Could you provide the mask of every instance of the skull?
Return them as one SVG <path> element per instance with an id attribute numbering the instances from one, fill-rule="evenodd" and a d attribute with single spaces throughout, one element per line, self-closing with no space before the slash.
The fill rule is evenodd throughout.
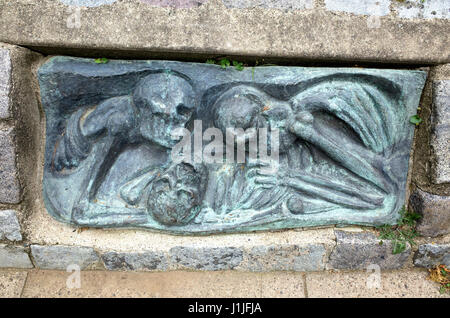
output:
<path id="1" fill-rule="evenodd" d="M 133 94 L 133 100 L 139 112 L 140 128 L 139 126 L 141 136 L 162 146 L 170 148 L 175 145 L 177 141 L 172 139 L 172 133 L 175 129 L 184 127 L 191 117 L 195 106 L 195 93 L 190 83 L 185 79 L 179 76 L 169 72 L 150 75 L 142 79 L 137 85 Z"/>

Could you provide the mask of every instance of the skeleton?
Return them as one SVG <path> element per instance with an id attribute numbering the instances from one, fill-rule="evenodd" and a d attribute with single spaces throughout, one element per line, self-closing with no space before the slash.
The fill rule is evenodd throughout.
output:
<path id="1" fill-rule="evenodd" d="M 362 78 L 357 84 L 344 77 L 331 82 L 326 77 L 304 85 L 287 99 L 275 98 L 260 87 L 248 84 L 237 84 L 224 90 L 214 99 L 197 109 L 196 117 L 225 132 L 225 128 L 256 128 L 244 134 L 246 144 L 256 137 L 257 128 L 280 129 L 279 148 L 280 160 L 277 172 L 272 175 L 262 168 L 268 163 L 260 160 L 252 163 L 246 153 L 246 164 L 228 165 L 195 165 L 171 162 L 168 154 L 177 141 L 171 138 L 172 132 L 187 125 L 193 115 L 195 95 L 189 81 L 179 75 L 168 72 L 160 72 L 143 78 L 130 95 L 111 98 L 90 109 L 83 109 L 73 114 L 68 123 L 65 134 L 60 138 L 53 157 L 54 169 L 62 173 L 75 169 L 89 157 L 92 164 L 81 193 L 73 209 L 72 218 L 75 223 L 108 226 L 147 223 L 150 217 L 166 226 L 190 224 L 203 211 L 212 210 L 218 221 L 239 211 L 254 210 L 250 223 L 268 216 L 282 218 L 284 208 L 290 216 L 327 211 L 343 207 L 363 211 L 374 210 L 384 205 L 386 197 L 401 187 L 400 169 L 391 163 L 404 155 L 406 159 L 408 149 L 397 139 L 396 128 L 398 123 L 387 118 L 404 118 L 388 113 L 395 109 L 402 111 L 401 107 L 384 107 L 385 103 L 399 98 L 388 98 L 388 94 L 397 95 L 399 90 L 396 86 L 374 88 L 371 79 Z M 143 143 L 154 145 L 156 150 L 166 153 L 166 162 L 158 166 L 151 166 L 139 171 L 119 189 L 119 195 L 130 208 L 116 208 L 97 204 L 95 200 L 99 187 L 124 146 Z M 95 209 L 95 216 L 85 213 Z"/>
<path id="2" fill-rule="evenodd" d="M 396 122 L 389 122 L 389 109 L 383 105 L 388 102 L 387 93 L 373 88 L 369 82 L 356 85 L 344 79 L 336 83 L 318 82 L 293 96 L 287 101 L 277 100 L 261 90 L 252 86 L 242 85 L 235 86 L 223 93 L 211 107 L 215 125 L 225 133 L 224 128 L 229 127 L 246 129 L 250 127 L 267 127 L 280 129 L 280 141 L 279 145 L 280 161 L 277 173 L 272 174 L 260 169 L 268 164 L 262 161 L 248 163 L 248 153 L 245 166 L 233 165 L 225 165 L 221 168 L 212 169 L 215 173 L 210 174 L 214 181 L 210 181 L 206 195 L 207 205 L 218 213 L 233 213 L 234 210 L 251 209 L 262 211 L 260 214 L 274 213 L 276 207 L 285 204 L 291 214 L 315 213 L 314 206 L 309 212 L 298 193 L 311 197 L 312 206 L 319 200 L 324 203 L 319 210 L 338 208 L 343 206 L 364 211 L 381 207 L 386 196 L 398 188 L 399 173 L 391 163 L 393 148 L 399 149 L 402 145 L 395 138 Z M 342 180 L 330 176 L 329 173 L 350 174 Z M 254 130 L 245 133 L 246 143 L 252 138 L 256 138 Z M 318 162 L 330 170 L 324 173 L 316 168 Z M 362 121 L 361 118 L 370 118 L 374 121 Z M 403 149 L 399 156 L 406 154 L 407 149 Z M 396 87 L 392 87 L 391 93 L 395 95 Z M 227 174 L 222 172 L 228 168 Z"/>
<path id="3" fill-rule="evenodd" d="M 190 118 L 194 107 L 194 92 L 188 81 L 178 75 L 167 72 L 148 75 L 139 82 L 131 95 L 111 98 L 102 102 L 92 109 L 78 111 L 69 119 L 65 134 L 61 138 L 54 154 L 53 163 L 56 171 L 77 168 L 89 155 L 93 164 L 87 177 L 85 191 L 81 194 L 73 210 L 73 220 L 80 224 L 96 222 L 106 226 L 111 220 L 111 215 L 116 214 L 115 218 L 124 222 L 135 223 L 145 222 L 147 215 L 142 210 L 115 208 L 98 205 L 95 201 L 96 194 L 104 178 L 125 145 L 146 143 L 153 144 L 161 151 L 168 153 L 177 140 L 171 139 L 172 131 L 185 125 Z M 164 165 L 160 167 L 149 167 L 136 173 L 134 178 L 125 184 L 119 191 L 123 199 L 127 204 L 135 206 L 144 205 L 154 218 L 164 223 L 183 223 L 191 219 L 194 208 L 201 199 L 202 192 L 200 184 L 193 184 L 193 180 L 202 179 L 202 171 L 182 163 L 175 165 Z M 165 196 L 171 199 L 178 193 L 180 200 L 175 208 L 170 205 L 175 201 L 161 202 L 161 183 L 166 182 L 170 186 L 176 178 L 184 179 L 185 186 L 178 189 L 167 189 Z M 103 211 L 94 216 L 84 214 L 91 205 L 96 205 L 96 210 Z M 176 211 L 165 215 L 159 213 L 160 209 L 154 209 L 158 205 Z M 98 145 L 96 151 L 91 151 L 94 143 Z M 154 197 L 156 201 L 146 201 L 149 196 Z M 151 192 L 153 180 L 156 182 L 153 193 Z"/>

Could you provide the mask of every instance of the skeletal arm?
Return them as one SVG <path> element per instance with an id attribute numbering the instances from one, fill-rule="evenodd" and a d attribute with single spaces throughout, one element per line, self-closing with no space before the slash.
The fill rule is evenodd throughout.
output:
<path id="1" fill-rule="evenodd" d="M 121 135 L 127 135 L 135 125 L 136 118 L 135 109 L 130 97 L 126 96 L 121 96 L 104 100 L 92 110 L 88 110 L 82 109 L 72 114 L 68 120 L 65 132 L 59 139 L 56 148 L 53 161 L 55 169 L 59 171 L 65 168 L 71 168 L 76 167 L 89 155 L 93 143 L 100 137 L 105 134 L 114 136 Z"/>

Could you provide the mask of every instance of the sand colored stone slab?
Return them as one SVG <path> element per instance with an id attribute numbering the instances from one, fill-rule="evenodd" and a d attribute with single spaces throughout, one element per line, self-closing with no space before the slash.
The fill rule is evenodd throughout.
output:
<path id="1" fill-rule="evenodd" d="M 262 297 L 273 298 L 305 298 L 305 291 L 304 278 L 303 274 L 299 273 L 285 272 L 272 272 L 270 273 L 265 273 L 261 274 L 261 287 Z"/>
<path id="2" fill-rule="evenodd" d="M 326 1 L 338 5 L 325 8 L 325 1 L 322 9 L 310 9 L 310 1 L 265 1 L 210 0 L 197 7 L 186 9 L 176 9 L 151 5 L 162 1 L 117 1 L 111 4 L 94 7 L 70 7 L 56 0 L 29 0 L 15 1 L 1 0 L 0 41 L 34 47 L 42 52 L 56 54 L 54 47 L 65 53 L 84 50 L 84 55 L 115 55 L 119 54 L 146 57 L 170 53 L 174 56 L 193 54 L 207 58 L 212 55 L 224 55 L 259 56 L 308 60 L 370 61 L 420 63 L 444 63 L 449 61 L 449 45 L 447 12 L 426 9 L 423 15 L 434 19 L 415 19 L 422 14 L 406 14 L 412 18 L 399 18 L 388 12 L 389 1 L 369 1 L 373 6 L 354 1 L 357 5 L 349 6 L 346 1 Z M 88 1 L 63 0 L 67 3 L 80 4 Z M 99 0 L 90 3 L 110 3 L 113 1 Z M 380 18 L 379 22 L 371 23 L 375 16 Z M 253 3 L 254 7 L 239 9 Z M 347 13 L 351 11 L 358 14 Z"/>
<path id="3" fill-rule="evenodd" d="M 20 297 L 26 280 L 27 275 L 27 271 L 0 271 L 0 298 L 15 298 Z"/>
<path id="4" fill-rule="evenodd" d="M 97 271 L 81 272 L 81 288 L 68 289 L 66 283 L 69 277 L 75 274 L 57 271 L 31 271 L 23 293 L 23 297 L 261 297 L 261 275 L 250 273 L 224 272 L 205 273 L 180 271 L 163 273 L 128 273 Z M 272 275 L 272 287 L 278 285 L 278 289 L 282 289 L 285 281 L 278 275 L 272 274 L 265 276 L 266 281 Z M 300 286 L 299 291 L 304 290 Z"/>
<path id="5" fill-rule="evenodd" d="M 377 286 L 375 273 L 373 270 L 368 272 L 316 273 L 307 274 L 306 281 L 308 293 L 308 297 L 355 298 L 364 298 L 368 297 L 373 298 L 397 298 L 448 297 L 448 295 L 441 295 L 439 291 L 439 285 L 427 279 L 427 271 L 423 270 L 413 270 L 391 271 L 381 272 L 381 278 Z"/>
<path id="6" fill-rule="evenodd" d="M 370 273 L 360 271 L 354 272 L 340 272 L 312 273 L 306 274 L 289 272 L 259 273 L 247 273 L 226 271 L 218 272 L 195 272 L 177 271 L 161 273 L 134 273 L 99 271 L 89 271 L 81 272 L 81 289 L 68 289 L 66 283 L 69 277 L 74 274 L 58 271 L 48 271 L 34 270 L 30 271 L 22 296 L 27 297 L 192 297 L 289 297 L 299 298 L 306 297 L 391 297 L 395 298 L 416 297 L 450 297 L 439 293 L 439 285 L 429 280 L 426 270 L 416 270 L 389 271 L 381 273 L 380 287 L 367 288 L 367 283 Z M 372 277 L 371 283 L 376 282 Z"/>

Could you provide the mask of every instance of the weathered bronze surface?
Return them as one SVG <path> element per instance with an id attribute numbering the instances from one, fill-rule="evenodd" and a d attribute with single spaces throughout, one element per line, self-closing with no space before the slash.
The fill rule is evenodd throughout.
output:
<path id="1" fill-rule="evenodd" d="M 44 200 L 49 213 L 58 220 L 80 226 L 103 227 L 140 227 L 183 234 L 249 231 L 335 224 L 363 224 L 372 225 L 395 222 L 398 211 L 404 203 L 407 172 L 413 129 L 408 118 L 415 114 L 426 77 L 423 71 L 348 68 L 256 67 L 239 71 L 232 67 L 224 69 L 216 65 L 163 61 L 110 61 L 105 64 L 97 64 L 91 59 L 53 57 L 39 69 L 39 80 L 42 100 L 47 120 L 44 180 Z M 181 128 L 192 130 L 200 122 L 204 140 L 200 145 L 193 140 L 192 152 L 199 149 L 202 154 L 212 139 L 205 136 L 208 128 L 217 127 L 226 139 L 226 128 L 265 128 L 279 131 L 279 154 L 275 170 L 263 169 L 268 163 L 262 160 L 250 160 L 248 148 L 243 162 L 232 163 L 225 160 L 227 152 L 235 147 L 224 147 L 222 162 L 175 160 L 171 154 L 179 142 L 172 134 Z M 252 137 L 250 133 L 245 135 L 247 147 Z"/>

